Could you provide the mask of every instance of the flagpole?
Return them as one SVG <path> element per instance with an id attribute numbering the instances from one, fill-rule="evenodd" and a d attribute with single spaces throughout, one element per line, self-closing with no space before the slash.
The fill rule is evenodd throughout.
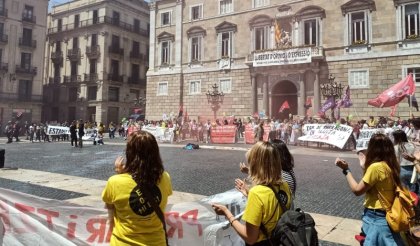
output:
<path id="1" fill-rule="evenodd" d="M 410 93 L 409 98 L 410 103 L 409 101 L 410 111 L 409 109 L 410 112 L 409 119 L 412 115 L 412 96 Z"/>

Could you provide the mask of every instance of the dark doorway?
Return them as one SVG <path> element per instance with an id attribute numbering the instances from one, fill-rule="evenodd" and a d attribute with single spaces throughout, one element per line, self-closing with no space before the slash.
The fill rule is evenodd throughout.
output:
<path id="1" fill-rule="evenodd" d="M 293 83 L 289 81 L 282 81 L 274 86 L 271 93 L 272 97 L 272 116 L 279 119 L 283 120 L 289 118 L 289 114 L 296 115 L 298 110 L 298 106 L 297 89 Z M 287 101 L 291 109 L 286 109 L 281 112 L 278 112 L 285 101 Z"/>

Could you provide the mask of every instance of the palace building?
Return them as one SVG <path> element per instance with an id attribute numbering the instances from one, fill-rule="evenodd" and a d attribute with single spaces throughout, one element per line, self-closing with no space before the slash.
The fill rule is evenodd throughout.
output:
<path id="1" fill-rule="evenodd" d="M 380 109 L 368 106 L 367 102 L 403 78 L 409 73 L 413 73 L 416 82 L 420 85 L 420 0 L 337 0 L 333 1 L 319 0 L 216 0 L 212 1 L 196 0 L 161 0 L 150 2 L 150 52 L 147 89 L 147 119 L 161 119 L 164 114 L 176 114 L 181 104 L 190 117 L 203 117 L 207 118 L 228 116 L 247 117 L 257 112 L 272 118 L 286 118 L 290 112 L 294 115 L 316 114 L 325 100 L 321 86 L 329 81 L 330 74 L 344 86 L 350 86 L 353 107 L 342 110 L 342 115 L 353 115 L 361 119 L 370 116 L 389 116 L 390 109 Z M 396 115 L 406 117 L 410 114 L 409 104 L 404 101 L 398 107 Z M 214 87 L 224 95 L 215 104 L 209 99 Z M 279 109 L 286 100 L 291 109 L 279 114 Z"/>
<path id="2" fill-rule="evenodd" d="M 149 6 L 144 0 L 75 0 L 54 6 L 48 16 L 48 41 L 46 49 L 44 91 L 44 111 L 43 119 L 47 121 L 57 121 L 61 122 L 79 119 L 95 122 L 102 122 L 106 124 L 112 121 L 117 122 L 133 113 L 134 110 L 142 110 L 141 99 L 145 99 L 146 79 L 146 73 L 148 65 L 149 37 Z"/>

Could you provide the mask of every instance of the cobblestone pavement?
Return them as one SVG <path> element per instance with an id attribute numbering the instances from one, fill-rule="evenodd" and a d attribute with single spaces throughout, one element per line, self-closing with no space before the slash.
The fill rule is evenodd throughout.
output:
<path id="1" fill-rule="evenodd" d="M 4 145 L 0 147 L 6 149 L 6 166 L 15 166 L 21 168 L 37 170 L 82 177 L 106 180 L 113 174 L 113 163 L 116 157 L 124 151 L 124 143 L 118 139 L 107 143 L 103 146 L 95 146 L 90 143 L 86 143 L 84 148 L 73 148 L 68 142 L 46 143 L 28 143 L 23 142 Z M 362 203 L 362 198 L 357 197 L 350 192 L 345 180 L 339 169 L 333 165 L 334 157 L 319 156 L 319 152 L 309 149 L 300 148 L 294 153 L 296 165 L 295 169 L 298 184 L 296 198 L 296 205 L 309 212 L 355 219 L 360 219 Z M 203 195 L 210 195 L 223 192 L 234 187 L 234 178 L 244 178 L 245 176 L 239 172 L 238 163 L 245 160 L 245 151 L 231 151 L 204 149 L 188 151 L 178 147 L 161 147 L 161 153 L 165 167 L 171 175 L 174 190 Z M 357 177 L 362 177 L 355 158 L 348 159 L 352 167 L 353 174 Z M 19 189 L 19 185 L 15 185 L 6 182 L 0 178 L 0 187 Z M 62 199 L 69 199 L 79 195 L 63 192 Z M 338 156 L 341 152 L 335 152 Z"/>

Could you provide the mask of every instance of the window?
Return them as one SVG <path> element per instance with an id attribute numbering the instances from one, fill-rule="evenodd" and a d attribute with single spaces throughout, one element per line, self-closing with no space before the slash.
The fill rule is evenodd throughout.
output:
<path id="1" fill-rule="evenodd" d="M 350 30 L 351 44 L 364 44 L 368 43 L 367 26 L 367 17 L 365 12 L 357 12 L 355 13 L 351 13 L 350 17 L 351 19 L 351 25 Z"/>
<path id="2" fill-rule="evenodd" d="M 117 60 L 111 60 L 111 74 L 113 78 L 117 78 L 119 75 L 119 61 Z"/>
<path id="3" fill-rule="evenodd" d="M 78 37 L 74 37 L 73 40 L 72 45 L 73 49 L 78 49 L 79 47 L 79 41 Z"/>
<path id="4" fill-rule="evenodd" d="M 108 93 L 108 97 L 109 101 L 114 102 L 118 102 L 119 100 L 119 88 L 117 87 L 109 87 Z"/>
<path id="5" fill-rule="evenodd" d="M 408 74 L 412 73 L 413 74 L 413 78 L 416 84 L 416 86 L 420 86 L 420 65 L 411 65 L 411 66 L 403 68 L 403 77 L 405 78 Z"/>
<path id="6" fill-rule="evenodd" d="M 136 19 L 134 19 L 133 25 L 133 29 L 135 33 L 136 32 L 139 33 L 140 31 L 140 20 Z"/>
<path id="7" fill-rule="evenodd" d="M 93 10 L 93 15 L 92 13 L 93 17 L 93 21 L 92 19 L 93 24 L 99 23 L 97 22 L 99 21 L 98 14 L 98 10 Z"/>
<path id="8" fill-rule="evenodd" d="M 97 86 L 89 86 L 87 89 L 87 100 L 91 101 L 93 100 L 97 100 Z"/>
<path id="9" fill-rule="evenodd" d="M 138 81 L 140 77 L 139 74 L 140 76 L 140 68 L 138 64 L 131 64 L 131 71 L 132 83 L 134 82 L 138 82 Z"/>
<path id="10" fill-rule="evenodd" d="M 22 39 L 22 44 L 26 46 L 32 46 L 32 30 L 33 29 L 23 28 Z"/>
<path id="11" fill-rule="evenodd" d="M 78 75 L 78 62 L 76 61 L 72 61 L 71 64 L 71 71 L 70 71 L 72 76 L 74 76 Z"/>
<path id="12" fill-rule="evenodd" d="M 220 54 L 222 58 L 231 57 L 231 51 L 232 37 L 231 39 L 232 33 L 230 32 L 223 32 L 225 33 L 220 33 L 219 36 L 221 40 L 221 45 L 220 43 L 221 48 L 220 50 Z"/>
<path id="13" fill-rule="evenodd" d="M 405 12 L 404 21 L 404 31 L 403 29 L 404 34 L 404 38 L 409 39 L 414 39 L 419 37 L 420 35 L 420 18 L 419 14 L 420 10 L 420 3 L 416 3 L 412 4 L 408 4 L 404 6 L 404 14 Z"/>
<path id="14" fill-rule="evenodd" d="M 201 61 L 201 43 L 202 37 L 192 37 L 191 40 L 191 62 L 196 61 Z"/>
<path id="15" fill-rule="evenodd" d="M 34 10 L 33 6 L 25 5 L 23 12 L 23 14 L 24 18 L 28 19 L 32 19 L 33 18 Z"/>
<path id="16" fill-rule="evenodd" d="M 30 80 L 20 80 L 19 82 L 19 86 L 18 91 L 19 99 L 24 100 L 29 100 L 31 99 L 32 89 L 32 81 Z"/>
<path id="17" fill-rule="evenodd" d="M 267 49 L 269 48 L 270 32 L 270 27 L 268 26 L 264 26 L 266 27 L 255 27 L 254 30 L 254 38 L 255 36 L 254 43 L 254 50 L 262 50 Z"/>
<path id="18" fill-rule="evenodd" d="M 162 12 L 161 15 L 161 26 L 170 25 L 171 23 L 171 12 L 169 11 L 167 12 Z"/>
<path id="19" fill-rule="evenodd" d="M 319 27 L 317 19 L 311 19 L 313 20 L 308 20 L 304 21 L 304 44 L 307 45 L 313 45 L 318 46 L 319 44 Z"/>
<path id="20" fill-rule="evenodd" d="M 97 73 L 97 59 L 90 59 L 89 61 L 90 65 L 90 69 L 89 70 L 90 74 L 94 74 Z"/>
<path id="21" fill-rule="evenodd" d="M 115 11 L 113 11 L 112 18 L 112 23 L 115 25 L 119 25 L 120 23 L 120 13 Z"/>
<path id="22" fill-rule="evenodd" d="M 232 90 L 231 83 L 231 79 L 220 79 L 219 82 L 219 87 L 221 92 L 226 93 L 231 93 L 231 88 Z"/>
<path id="23" fill-rule="evenodd" d="M 232 13 L 233 11 L 233 0 L 219 0 L 219 6 L 220 6 L 219 10 L 219 14 L 225 14 Z"/>
<path id="24" fill-rule="evenodd" d="M 138 54 L 140 53 L 140 46 L 139 42 L 133 40 L 132 45 L 132 53 L 137 55 Z"/>
<path id="25" fill-rule="evenodd" d="M 69 89 L 69 93 L 68 97 L 69 96 L 68 100 L 71 102 L 75 102 L 77 101 L 78 93 L 78 88 L 76 87 L 70 87 Z"/>
<path id="26" fill-rule="evenodd" d="M 168 95 L 168 82 L 159 82 L 158 85 L 157 91 L 157 95 Z"/>
<path id="27" fill-rule="evenodd" d="M 253 4 L 254 8 L 262 7 L 264 6 L 268 6 L 269 4 L 269 0 L 253 0 Z"/>
<path id="28" fill-rule="evenodd" d="M 74 27 L 77 28 L 79 27 L 80 21 L 80 15 L 78 14 L 77 13 L 74 17 Z"/>
<path id="29" fill-rule="evenodd" d="M 30 69 L 31 65 L 31 53 L 23 53 L 22 51 L 21 56 L 21 67 L 25 69 Z"/>
<path id="30" fill-rule="evenodd" d="M 348 79 L 350 88 L 368 88 L 369 86 L 369 70 L 365 69 L 350 69 L 348 74 L 349 78 Z"/>
<path id="31" fill-rule="evenodd" d="M 4 35 L 4 23 L 0 23 L 0 35 Z"/>
<path id="32" fill-rule="evenodd" d="M 120 46 L 120 40 L 119 36 L 113 35 L 112 36 L 112 40 L 111 44 L 112 42 L 112 47 L 117 48 L 121 47 Z"/>
<path id="33" fill-rule="evenodd" d="M 194 5 L 196 6 L 191 6 L 190 17 L 191 20 L 198 20 L 203 18 L 203 5 Z"/>
<path id="34" fill-rule="evenodd" d="M 91 39 L 91 45 L 92 47 L 97 46 L 98 42 L 98 38 L 97 34 L 92 34 Z"/>
<path id="35" fill-rule="evenodd" d="M 189 86 L 189 93 L 190 95 L 199 94 L 201 93 L 201 81 L 190 81 Z"/>
<path id="36" fill-rule="evenodd" d="M 55 50 L 57 52 L 61 52 L 61 41 L 56 41 Z"/>
<path id="37" fill-rule="evenodd" d="M 58 19 L 57 22 L 57 31 L 60 31 L 58 32 L 62 31 L 62 19 Z"/>
<path id="38" fill-rule="evenodd" d="M 164 41 L 162 42 L 161 43 L 161 64 L 164 65 L 169 65 L 170 63 L 170 41 Z"/>

